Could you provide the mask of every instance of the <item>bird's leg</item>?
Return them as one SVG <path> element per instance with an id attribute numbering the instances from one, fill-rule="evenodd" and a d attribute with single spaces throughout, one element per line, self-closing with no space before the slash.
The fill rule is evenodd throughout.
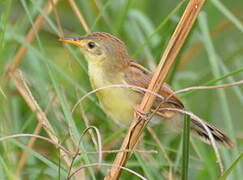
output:
<path id="1" fill-rule="evenodd" d="M 150 113 L 148 112 L 146 112 L 142 111 L 139 105 L 135 105 L 134 108 L 135 116 L 139 116 L 140 117 L 146 121 L 150 120 L 149 119 L 149 117 Z"/>

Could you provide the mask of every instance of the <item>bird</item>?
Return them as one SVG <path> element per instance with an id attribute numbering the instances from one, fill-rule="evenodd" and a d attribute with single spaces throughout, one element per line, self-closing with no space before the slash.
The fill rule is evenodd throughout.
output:
<path id="1" fill-rule="evenodd" d="M 95 89 L 117 84 L 130 85 L 140 87 L 140 89 L 122 88 L 106 88 L 96 92 L 100 104 L 106 114 L 118 124 L 122 126 L 128 126 L 134 116 L 134 107 L 140 103 L 145 92 L 141 90 L 141 88 L 147 89 L 154 74 L 141 65 L 132 60 L 129 55 L 128 51 L 124 42 L 117 37 L 105 32 L 94 32 L 87 35 L 78 37 L 65 37 L 60 39 L 60 41 L 78 46 L 88 63 L 88 74 L 92 88 Z M 156 112 L 152 119 L 150 124 L 163 123 L 171 129 L 177 132 L 182 132 L 183 128 L 184 116 L 182 113 L 163 109 L 164 108 L 177 108 L 182 110 L 185 108 L 181 99 L 177 96 L 169 85 L 165 81 L 157 93 L 165 99 L 168 98 L 165 102 L 161 103 L 163 99 L 157 97 L 151 109 Z M 208 144 L 210 144 L 209 135 L 201 123 L 196 119 L 191 118 L 190 129 L 191 134 Z M 234 144 L 225 134 L 214 126 L 204 121 L 204 123 L 208 128 L 217 143 L 229 148 L 233 148 Z"/>

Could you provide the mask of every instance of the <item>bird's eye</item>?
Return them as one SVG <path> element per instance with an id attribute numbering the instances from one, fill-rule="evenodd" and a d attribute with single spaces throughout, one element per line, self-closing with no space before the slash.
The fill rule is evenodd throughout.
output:
<path id="1" fill-rule="evenodd" d="M 91 42 L 88 43 L 88 47 L 91 49 L 95 47 L 95 43 L 91 41 Z"/>

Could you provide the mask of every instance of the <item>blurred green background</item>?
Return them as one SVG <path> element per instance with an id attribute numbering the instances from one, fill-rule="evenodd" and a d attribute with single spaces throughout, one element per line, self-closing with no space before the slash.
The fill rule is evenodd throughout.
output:
<path id="1" fill-rule="evenodd" d="M 57 40 L 61 37 L 53 10 L 49 15 L 43 12 L 43 8 L 47 1 L 24 0 L 0 0 L 0 64 L 1 82 L 5 82 L 7 69 L 12 63 L 19 48 L 23 45 L 27 47 L 27 51 L 18 67 L 23 73 L 32 94 L 38 104 L 44 111 L 54 95 L 56 97 L 47 114 L 48 119 L 55 131 L 61 144 L 74 152 L 74 146 L 69 134 L 68 125 L 71 110 L 78 99 L 75 88 L 81 97 L 92 89 L 87 74 L 87 65 L 78 48 L 68 45 L 71 62 L 71 67 L 62 44 Z M 176 90 L 192 86 L 212 85 L 236 82 L 243 79 L 243 10 L 243 1 L 212 0 L 206 2 L 175 63 L 167 79 L 168 83 Z M 84 0 L 82 1 L 75 1 L 87 24 L 91 31 L 104 31 L 115 35 L 125 42 L 133 59 L 153 71 L 160 59 L 165 48 L 188 2 L 184 2 L 177 0 L 158 1 L 154 0 L 122 0 L 118 1 L 106 0 Z M 185 104 L 187 109 L 224 131 L 236 144 L 234 149 L 220 148 L 220 153 L 226 170 L 243 151 L 243 85 L 224 89 L 196 91 L 179 95 Z M 0 143 L 0 179 L 16 179 L 16 172 L 21 154 L 25 149 L 30 153 L 25 164 L 17 178 L 24 179 L 66 179 L 68 170 L 58 150 L 48 142 L 38 139 L 31 150 L 25 147 L 30 137 L 7 140 Z M 13 134 L 27 133 L 32 134 L 38 123 L 36 116 L 25 102 L 17 90 L 14 82 L 10 79 L 7 83 L 1 83 L 0 103 L 0 131 L 1 137 Z M 145 136 L 139 148 L 145 150 L 157 150 L 159 154 L 141 153 L 136 153 L 128 162 L 126 166 L 141 174 L 149 179 L 168 179 L 169 164 L 149 133 L 145 131 Z M 121 141 L 125 135 L 126 129 L 122 129 L 107 117 L 99 105 L 96 95 L 92 95 L 83 102 L 84 109 L 91 125 L 96 126 L 100 131 L 105 149 L 119 149 Z M 191 137 L 189 165 L 189 179 L 218 179 L 220 172 L 213 149 L 209 146 Z M 170 133 L 161 127 L 155 127 L 154 130 L 165 148 L 173 164 L 173 179 L 180 179 L 181 175 L 182 142 L 181 135 Z M 86 34 L 68 1 L 62 0 L 56 1 L 56 8 L 65 36 L 80 36 Z M 45 21 L 39 32 L 35 31 L 36 39 L 30 44 L 26 43 L 26 36 L 39 14 L 44 16 Z M 83 179 L 102 179 L 107 173 L 107 167 L 85 168 Z M 78 138 L 86 127 L 78 107 L 72 116 L 77 130 L 74 135 Z M 76 159 L 75 166 L 98 162 L 98 154 L 83 154 Z M 88 134 L 82 140 L 82 150 L 86 152 L 97 151 Z M 242 175 L 243 163 L 239 162 L 227 179 L 241 179 Z M 139 179 L 136 176 L 124 171 L 120 179 Z M 112 163 L 115 155 L 111 153 L 104 157 L 103 162 Z M 40 135 L 48 137 L 46 133 L 42 128 Z"/>

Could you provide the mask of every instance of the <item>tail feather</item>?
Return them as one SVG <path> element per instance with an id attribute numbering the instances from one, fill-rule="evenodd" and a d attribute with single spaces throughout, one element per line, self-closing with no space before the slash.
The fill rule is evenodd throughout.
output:
<path id="1" fill-rule="evenodd" d="M 213 137 L 217 143 L 222 145 L 228 148 L 230 148 L 234 147 L 234 143 L 222 132 L 212 125 L 206 122 L 204 122 L 205 124 L 208 128 L 212 134 Z M 204 142 L 208 144 L 210 144 L 210 141 L 209 136 L 207 132 L 201 123 L 194 119 L 191 119 L 191 130 L 193 135 L 194 135 Z"/>
<path id="2" fill-rule="evenodd" d="M 161 117 L 165 117 L 163 118 L 164 122 L 163 122 L 167 127 L 167 128 L 173 131 L 180 132 L 183 130 L 183 123 L 184 117 L 182 113 L 177 113 L 170 111 L 166 111 L 162 108 L 155 114 L 157 114 Z M 211 145 L 209 135 L 208 133 L 202 124 L 198 119 L 191 117 L 190 126 L 191 130 L 191 134 L 197 137 L 204 142 Z M 234 143 L 222 132 L 212 125 L 202 120 L 204 125 L 206 125 L 216 142 L 217 143 L 222 145 L 228 148 L 232 148 L 234 147 Z"/>

